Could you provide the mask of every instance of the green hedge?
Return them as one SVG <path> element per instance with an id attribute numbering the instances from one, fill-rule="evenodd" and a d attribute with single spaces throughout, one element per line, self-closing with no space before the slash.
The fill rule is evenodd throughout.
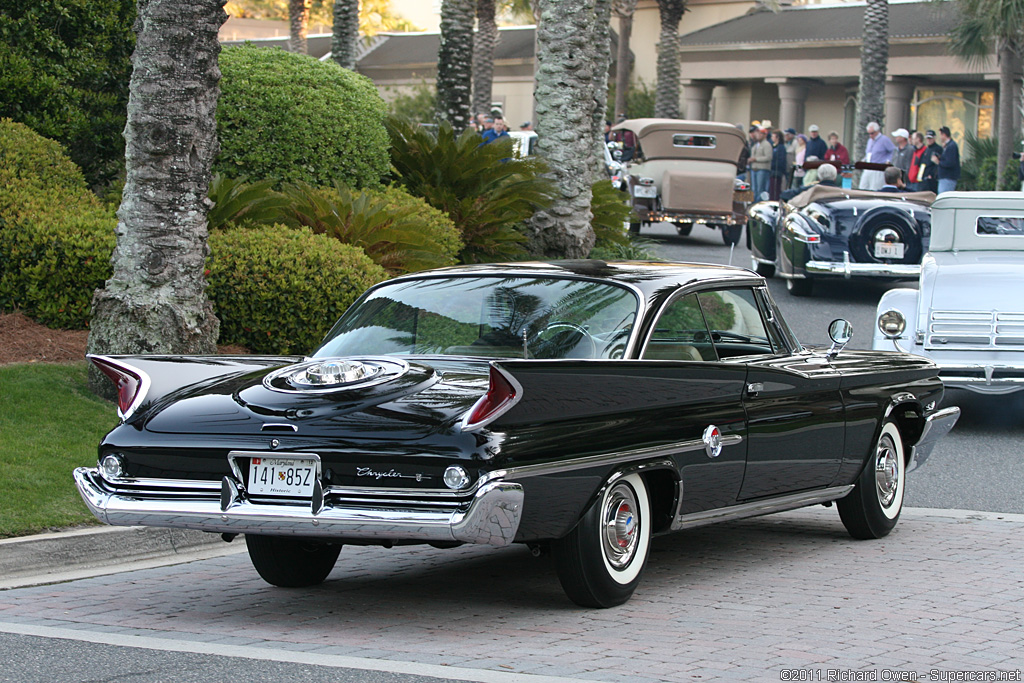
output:
<path id="1" fill-rule="evenodd" d="M 240 343 L 256 353 L 302 354 L 312 351 L 348 306 L 369 286 L 387 278 L 387 273 L 357 247 L 341 243 L 325 235 L 316 235 L 307 229 L 296 229 L 285 226 L 263 226 L 214 232 L 210 238 L 211 255 L 208 261 L 208 292 L 221 322 L 220 343 Z"/>
<path id="2" fill-rule="evenodd" d="M 223 49 L 219 62 L 223 74 L 217 112 L 217 126 L 221 150 L 214 164 L 214 171 L 231 177 L 244 175 L 258 180 L 273 179 L 279 183 L 300 181 L 327 186 L 338 180 L 351 187 L 377 186 L 389 170 L 388 137 L 384 127 L 386 107 L 371 81 L 329 61 L 321 62 L 308 56 L 245 45 Z"/>

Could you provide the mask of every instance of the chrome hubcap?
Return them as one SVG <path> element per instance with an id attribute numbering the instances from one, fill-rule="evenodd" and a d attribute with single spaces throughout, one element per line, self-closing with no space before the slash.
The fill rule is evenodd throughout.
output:
<path id="1" fill-rule="evenodd" d="M 621 484 L 614 487 L 606 498 L 602 516 L 603 522 L 603 548 L 609 563 L 616 569 L 621 569 L 627 566 L 635 554 L 641 521 L 638 516 L 639 507 L 631 487 Z"/>
<path id="2" fill-rule="evenodd" d="M 879 442 L 876 455 L 875 467 L 876 489 L 879 501 L 883 508 L 888 508 L 892 506 L 899 486 L 899 471 L 898 454 L 889 436 L 885 435 Z"/>

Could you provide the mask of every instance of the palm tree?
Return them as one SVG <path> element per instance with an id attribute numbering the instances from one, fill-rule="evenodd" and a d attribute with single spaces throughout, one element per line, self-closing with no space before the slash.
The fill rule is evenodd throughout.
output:
<path id="1" fill-rule="evenodd" d="M 335 0 L 333 12 L 333 24 L 331 48 L 331 56 L 334 61 L 341 66 L 351 70 L 355 69 L 359 31 L 359 0 Z"/>
<path id="2" fill-rule="evenodd" d="M 686 0 L 658 0 L 658 4 L 661 26 L 657 66 L 657 93 L 655 107 L 655 116 L 665 118 L 679 118 L 680 78 L 679 37 L 678 32 L 681 19 L 687 9 Z"/>
<path id="3" fill-rule="evenodd" d="M 211 164 L 218 150 L 214 115 L 219 94 L 218 31 L 226 18 L 221 0 L 193 0 L 187 3 L 139 1 L 136 39 L 125 130 L 127 176 L 120 207 L 111 277 L 94 295 L 88 347 L 90 353 L 213 353 L 220 325 L 206 296 L 204 270 L 207 251 L 207 193 L 211 178 Z M 104 393 L 105 383 L 97 376 L 90 379 L 94 388 Z"/>
<path id="4" fill-rule="evenodd" d="M 616 65 L 614 113 L 616 117 L 626 114 L 626 106 L 628 90 L 630 85 L 630 75 L 632 67 L 630 56 L 630 43 L 633 18 L 637 4 L 637 0 L 613 0 L 613 10 L 618 19 L 619 26 Z"/>
<path id="5" fill-rule="evenodd" d="M 308 54 L 307 33 L 311 4 L 311 0 L 289 0 L 289 18 L 290 38 L 288 42 L 288 50 L 295 53 Z"/>
<path id="6" fill-rule="evenodd" d="M 997 156 L 997 188 L 1002 186 L 1003 175 L 1009 161 L 1015 136 L 1013 128 L 1014 108 L 1018 93 L 1014 77 L 1014 65 L 1024 50 L 1024 0 L 956 0 L 959 10 L 960 20 L 950 33 L 949 52 L 971 65 L 982 69 L 995 48 L 999 70 L 999 98 L 997 130 L 998 147 Z"/>
<path id="7" fill-rule="evenodd" d="M 540 19 L 537 29 L 537 54 L 538 66 L 534 100 L 536 108 L 539 150 L 550 166 L 550 178 L 558 191 L 555 202 L 548 210 L 535 213 L 530 225 L 530 251 L 537 256 L 556 258 L 585 258 L 596 242 L 591 220 L 591 184 L 593 180 L 596 137 L 599 131 L 595 124 L 595 114 L 602 80 L 607 88 L 608 56 L 602 59 L 600 43 L 607 34 L 611 0 L 537 0 L 536 7 Z"/>
<path id="8" fill-rule="evenodd" d="M 475 0 L 443 0 L 441 14 L 437 85 L 438 99 L 437 111 L 440 119 L 449 121 L 458 135 L 469 124 L 472 78 L 473 32 L 476 5 Z"/>
<path id="9" fill-rule="evenodd" d="M 867 123 L 874 121 L 882 125 L 884 121 L 884 92 L 888 60 L 888 0 L 868 0 L 865 9 L 861 57 L 861 69 L 858 94 L 855 139 L 855 155 L 858 160 L 865 156 L 868 137 L 866 131 Z"/>
<path id="10" fill-rule="evenodd" d="M 603 130 L 607 112 L 607 103 L 610 67 L 611 63 L 611 17 L 613 0 L 594 0 L 594 12 L 592 38 L 592 46 L 595 73 L 592 106 L 592 129 L 590 135 L 595 148 L 590 158 L 592 165 L 591 183 L 607 175 L 604 163 L 604 143 Z"/>
<path id="11" fill-rule="evenodd" d="M 473 57 L 473 96 L 472 109 L 474 113 L 489 113 L 491 108 L 494 61 L 494 54 L 499 38 L 498 28 L 496 20 L 496 0 L 476 0 L 477 31 L 474 38 Z"/>

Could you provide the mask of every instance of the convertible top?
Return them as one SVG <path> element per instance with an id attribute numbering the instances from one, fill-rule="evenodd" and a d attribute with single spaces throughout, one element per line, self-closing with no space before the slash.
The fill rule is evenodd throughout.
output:
<path id="1" fill-rule="evenodd" d="M 623 121 L 614 126 L 613 130 L 631 130 L 636 136 L 645 160 L 662 159 L 703 159 L 736 164 L 741 150 L 746 143 L 746 136 L 732 124 L 704 121 L 673 119 L 643 118 Z"/>
<path id="2" fill-rule="evenodd" d="M 846 199 L 870 199 L 901 200 L 924 206 L 930 206 L 937 196 L 930 191 L 918 192 L 895 193 L 848 189 L 838 187 L 816 184 L 791 199 L 788 203 L 795 208 L 803 208 L 812 203 L 824 203 Z"/>

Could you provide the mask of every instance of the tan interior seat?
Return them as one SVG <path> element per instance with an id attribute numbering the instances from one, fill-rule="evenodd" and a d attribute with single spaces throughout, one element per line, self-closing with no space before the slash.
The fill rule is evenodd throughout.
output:
<path id="1" fill-rule="evenodd" d="M 703 359 L 698 349 L 692 345 L 673 343 L 663 343 L 651 342 L 645 351 L 644 358 L 651 360 L 672 360 L 695 361 L 702 361 Z"/>

